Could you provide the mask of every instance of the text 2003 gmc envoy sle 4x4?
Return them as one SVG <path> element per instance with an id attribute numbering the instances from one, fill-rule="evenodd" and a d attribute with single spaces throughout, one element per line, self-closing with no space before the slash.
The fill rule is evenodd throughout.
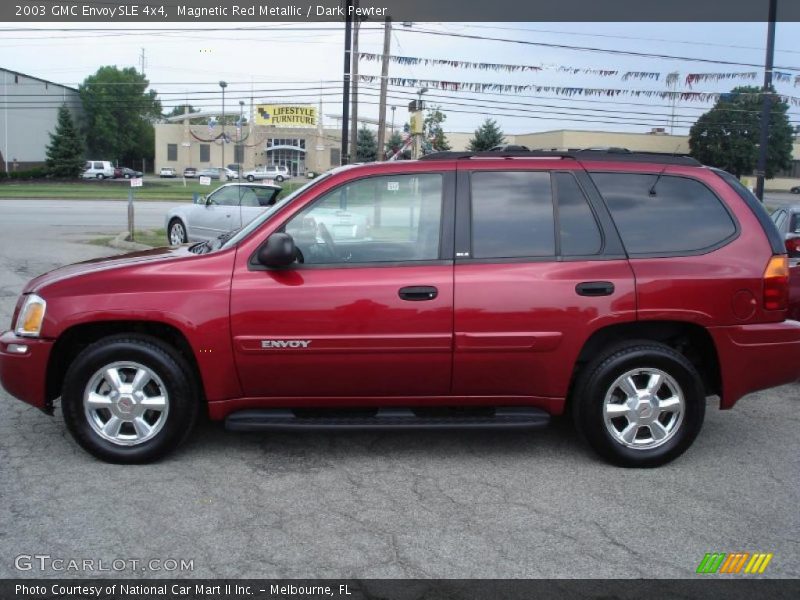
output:
<path id="1" fill-rule="evenodd" d="M 759 202 L 731 176 L 684 157 L 606 151 L 440 154 L 422 160 L 344 167 L 321 176 L 279 202 L 241 230 L 203 244 L 150 251 L 63 267 L 31 281 L 14 309 L 13 330 L 0 337 L 0 377 L 7 392 L 49 413 L 59 396 L 68 430 L 85 449 L 104 460 L 126 463 L 147 462 L 165 454 L 187 436 L 201 410 L 231 429 L 533 427 L 569 410 L 588 443 L 607 460 L 626 466 L 660 465 L 685 452 L 702 427 L 707 396 L 719 396 L 721 408 L 728 409 L 745 394 L 796 380 L 800 374 L 800 323 L 787 320 L 788 270 L 784 244 Z"/>

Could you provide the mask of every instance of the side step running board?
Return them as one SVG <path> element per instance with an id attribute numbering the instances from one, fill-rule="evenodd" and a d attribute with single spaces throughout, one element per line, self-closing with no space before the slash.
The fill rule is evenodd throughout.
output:
<path id="1" fill-rule="evenodd" d="M 524 407 L 525 408 L 496 408 L 493 414 L 472 415 L 468 414 L 442 415 L 418 415 L 408 409 L 379 409 L 374 416 L 362 416 L 348 415 L 345 411 L 341 415 L 325 416 L 299 416 L 290 410 L 280 409 L 258 409 L 237 411 L 226 418 L 225 425 L 228 430 L 239 431 L 312 430 L 380 430 L 415 429 L 478 429 L 501 428 L 534 428 L 546 426 L 550 419 L 549 414 L 540 409 Z"/>

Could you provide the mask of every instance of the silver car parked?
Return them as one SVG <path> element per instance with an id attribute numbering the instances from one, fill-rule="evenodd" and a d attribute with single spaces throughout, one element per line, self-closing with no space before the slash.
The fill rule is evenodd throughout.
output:
<path id="1" fill-rule="evenodd" d="M 242 227 L 275 203 L 282 188 L 280 186 L 260 184 L 240 184 L 234 183 L 222 185 L 207 196 L 198 196 L 193 204 L 176 207 L 169 211 L 165 219 L 168 242 L 172 245 L 177 245 L 187 242 L 206 241 Z"/>

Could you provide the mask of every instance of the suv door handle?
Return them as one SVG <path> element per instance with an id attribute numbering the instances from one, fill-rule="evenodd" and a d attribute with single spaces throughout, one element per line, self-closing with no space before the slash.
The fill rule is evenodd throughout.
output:
<path id="1" fill-rule="evenodd" d="M 583 296 L 607 296 L 613 294 L 615 288 L 613 283 L 605 281 L 595 281 L 591 282 L 583 282 L 576 285 L 576 294 Z"/>
<path id="2" fill-rule="evenodd" d="M 411 301 L 426 301 L 435 299 L 438 295 L 438 288 L 431 286 L 410 286 L 401 288 L 398 292 L 399 297 L 404 300 Z"/>

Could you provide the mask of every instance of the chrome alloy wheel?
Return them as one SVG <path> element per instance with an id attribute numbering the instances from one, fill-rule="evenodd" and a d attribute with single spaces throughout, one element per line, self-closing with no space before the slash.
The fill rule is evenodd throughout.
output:
<path id="1" fill-rule="evenodd" d="M 156 436 L 166 423 L 169 409 L 169 398 L 165 385 L 155 372 L 141 364 L 133 362 L 114 362 L 103 367 L 92 376 L 84 391 L 83 401 L 85 416 L 92 429 L 102 438 L 117 445 L 126 446 L 133 446 L 141 444 Z"/>
<path id="2" fill-rule="evenodd" d="M 676 380 L 666 372 L 653 368 L 640 368 L 626 372 L 615 380 L 607 391 L 604 401 L 603 411 L 604 421 L 608 432 L 615 441 L 627 447 L 635 449 L 651 449 L 661 446 L 671 439 L 679 430 L 686 408 L 684 395 Z"/>
<path id="3" fill-rule="evenodd" d="M 176 221 L 170 226 L 169 237 L 171 245 L 176 246 L 183 244 L 186 237 L 184 227 L 180 221 Z"/>

